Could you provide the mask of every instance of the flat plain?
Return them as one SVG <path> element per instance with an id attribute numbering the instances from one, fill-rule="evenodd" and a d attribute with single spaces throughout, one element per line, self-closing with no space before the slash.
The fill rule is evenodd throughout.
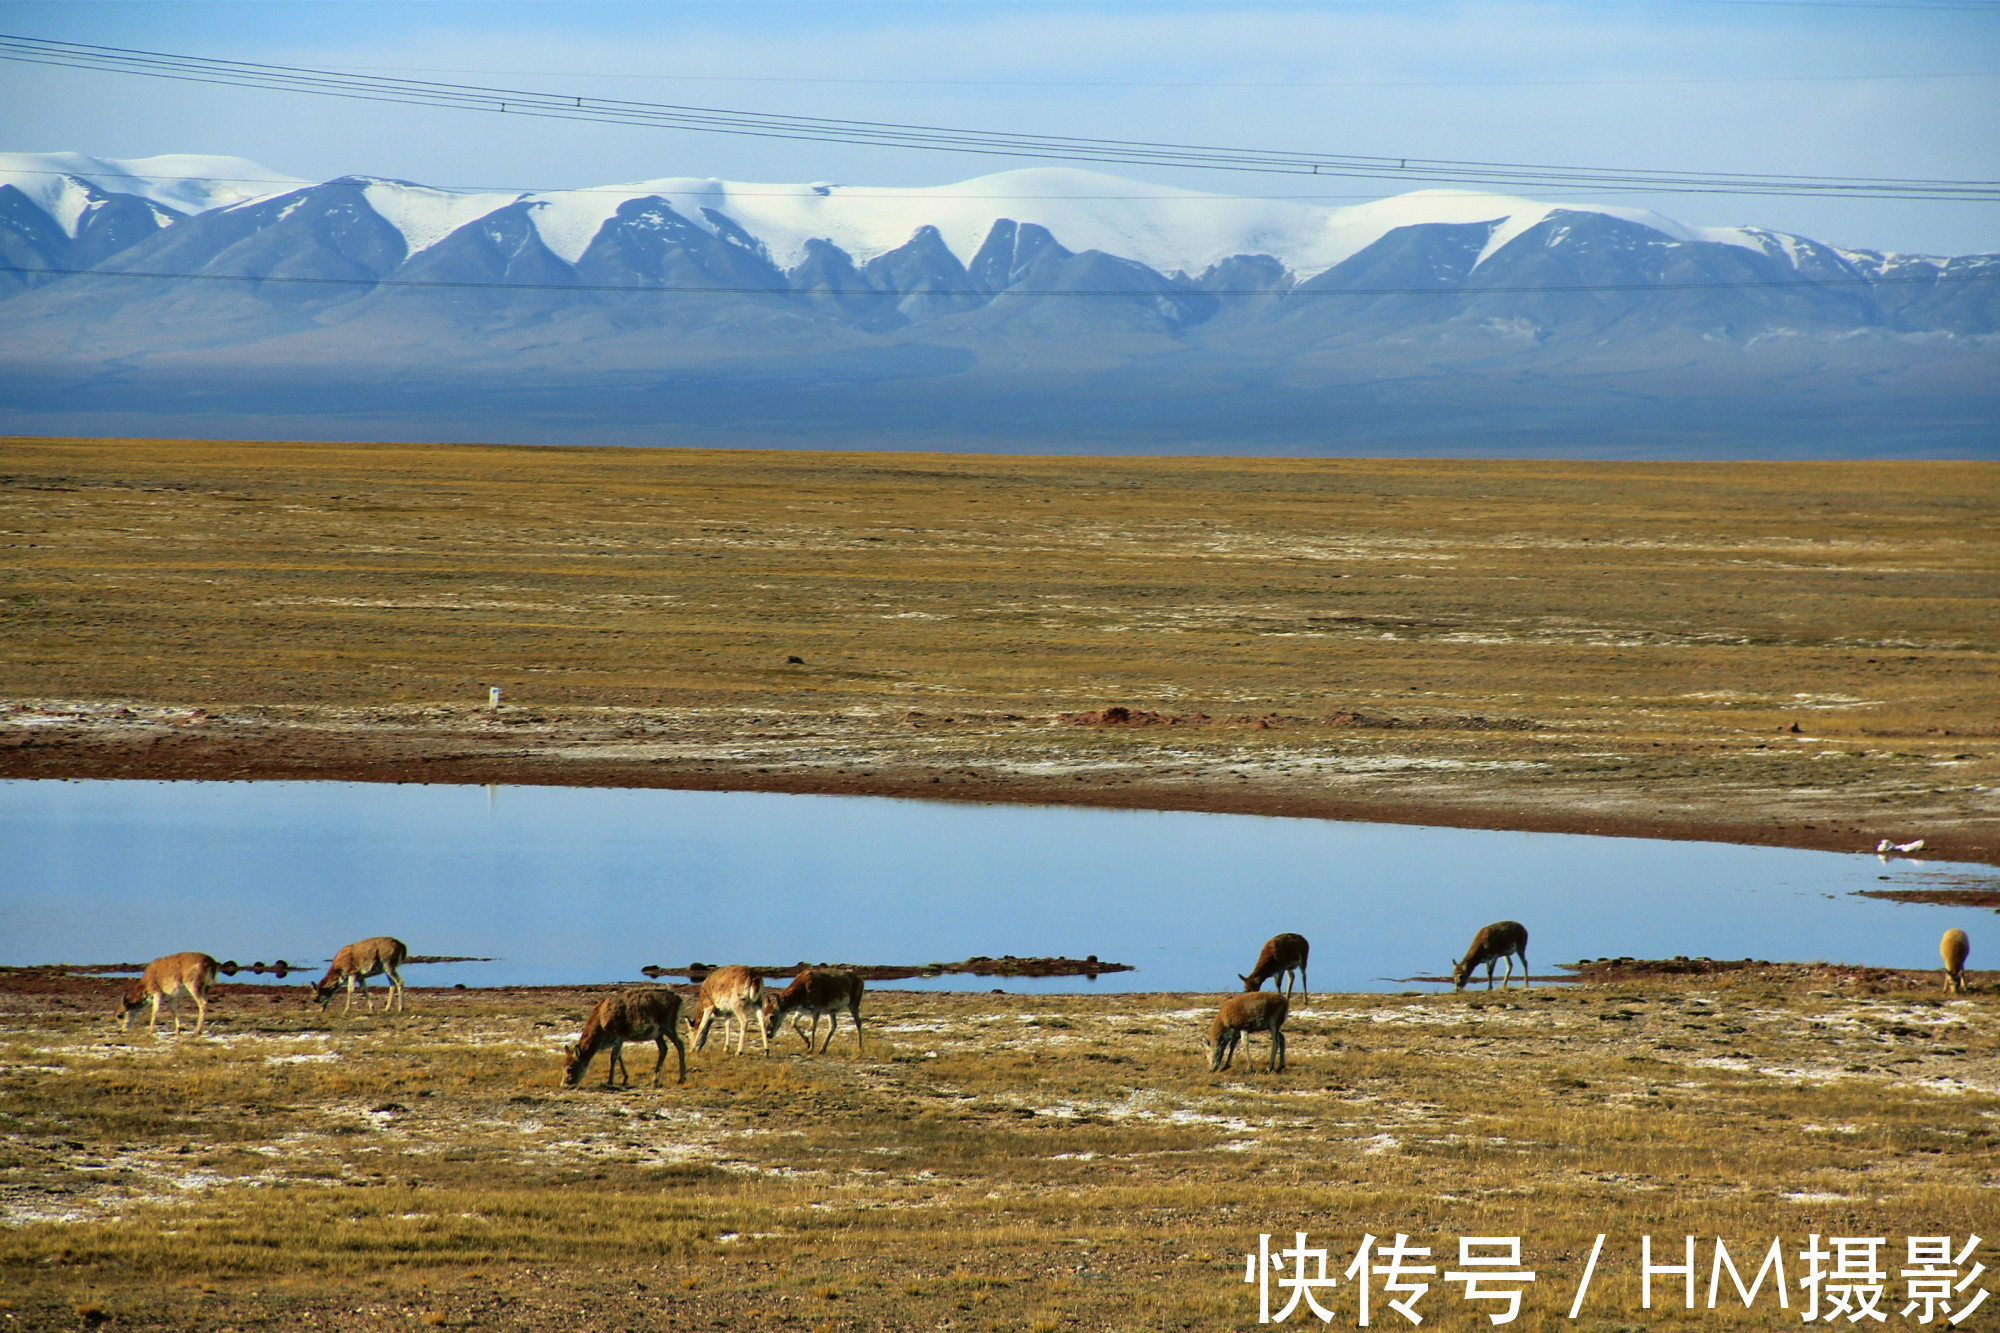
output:
<path id="1" fill-rule="evenodd" d="M 1518 1236 L 1531 1271 L 1519 1327 L 1797 1327 L 1806 1234 L 1884 1236 L 1898 1268 L 1907 1235 L 1983 1233 L 1991 1288 L 1993 1197 L 2000 1184 L 2000 1049 L 1991 972 L 1966 996 L 1944 996 L 1934 974 L 1865 977 L 1774 967 L 1713 978 L 1422 995 L 1315 995 L 1295 1006 L 1285 1073 L 1266 1073 L 1261 1037 L 1224 1074 L 1209 1074 L 1200 1039 L 1219 996 L 870 993 L 865 1056 L 845 1029 L 823 1056 L 781 1031 L 770 1053 L 692 1052 L 687 1083 L 650 1086 L 653 1051 L 628 1050 L 633 1087 L 607 1092 L 601 1058 L 575 1091 L 557 1088 L 561 1054 L 593 997 L 582 991 L 414 991 L 407 1015 L 320 1013 L 297 987 L 225 986 L 204 1039 L 121 1032 L 111 1020 L 115 983 L 16 973 L 0 993 L 0 1325 L 218 1331 L 255 1328 L 1163 1330 L 1256 1326 L 1257 1294 L 1243 1274 L 1260 1233 L 1328 1248 L 1337 1275 L 1364 1236 L 1406 1235 L 1454 1268 L 1459 1236 Z M 1748 1311 L 1724 1278 L 1715 1310 L 1704 1299 L 1718 1236 L 1747 1283 L 1779 1235 L 1791 1302 L 1780 1310 L 1769 1282 Z M 1698 1309 L 1682 1309 L 1680 1280 L 1659 1281 L 1646 1311 L 1637 1266 L 1642 1235 L 1667 1263 L 1699 1236 Z M 1472 1331 L 1498 1310 L 1433 1277 L 1423 1327 Z M 1607 1238 L 1582 1319 L 1565 1319 L 1597 1233 Z M 1343 1327 L 1355 1327 L 1357 1292 L 1348 1281 L 1320 1293 Z M 1376 1290 L 1376 1325 L 1408 1326 Z"/>
<path id="2" fill-rule="evenodd" d="M 1923 837 L 1934 855 L 2000 862 L 2000 466 L 1941 462 L 1767 464 L 1102 458 L 16 439 L 0 441 L 0 775 L 331 777 L 859 791 L 981 800 L 1066 801 L 1778 843 L 1849 850 Z"/>

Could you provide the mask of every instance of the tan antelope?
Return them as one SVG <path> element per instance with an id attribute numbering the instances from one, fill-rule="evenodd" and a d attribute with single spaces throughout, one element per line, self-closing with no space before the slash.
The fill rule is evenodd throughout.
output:
<path id="1" fill-rule="evenodd" d="M 807 1053 L 811 1053 L 821 1015 L 829 1019 L 829 1034 L 819 1048 L 823 1054 L 837 1032 L 838 1014 L 844 1008 L 850 1015 L 856 1032 L 858 1053 L 863 1049 L 861 1002 L 865 988 L 862 977 L 850 970 L 809 968 L 799 974 L 782 993 L 765 993 L 763 1000 L 764 1029 L 767 1038 L 776 1033 L 787 1014 L 811 1014 L 814 1019 L 809 1033 L 800 1017 L 794 1017 L 794 1028 L 805 1040 Z"/>
<path id="2" fill-rule="evenodd" d="M 1513 978 L 1513 957 L 1520 956 L 1524 987 L 1532 985 L 1525 952 L 1529 934 L 1519 922 L 1501 921 L 1486 925 L 1478 932 L 1465 956 L 1451 969 L 1454 991 L 1462 991 L 1473 970 L 1482 963 L 1486 966 L 1489 990 L 1493 988 L 1494 967 L 1496 962 L 1505 957 L 1506 971 L 1503 986 Z"/>
<path id="3" fill-rule="evenodd" d="M 577 1043 L 566 1046 L 562 1087 L 576 1087 L 597 1052 L 609 1046 L 606 1087 L 612 1087 L 614 1073 L 622 1072 L 627 1087 L 631 1080 L 622 1056 L 622 1046 L 628 1042 L 654 1041 L 659 1051 L 652 1083 L 658 1087 L 669 1041 L 676 1050 L 679 1068 L 678 1083 L 686 1082 L 685 1047 L 678 1030 L 682 1006 L 681 996 L 664 986 L 626 989 L 601 999 L 588 1015 Z"/>
<path id="4" fill-rule="evenodd" d="M 1947 991 L 1962 993 L 1967 989 L 1964 976 L 1965 963 L 1969 955 L 1969 940 L 1963 929 L 1953 928 L 1945 931 L 1940 944 L 1940 953 L 1945 966 Z"/>
<path id="5" fill-rule="evenodd" d="M 1306 966 L 1310 945 L 1304 937 L 1294 933 L 1282 933 L 1273 937 L 1263 945 L 1251 974 L 1239 976 L 1246 992 L 1257 992 L 1266 979 L 1274 979 L 1274 992 L 1282 986 L 1290 994 L 1290 976 L 1296 970 L 1299 991 L 1304 995 L 1306 988 Z"/>
<path id="6" fill-rule="evenodd" d="M 1271 1038 L 1270 1072 L 1282 1072 L 1285 1066 L 1286 1043 L 1282 1028 L 1289 1014 L 1289 1000 L 1275 989 L 1271 992 L 1244 993 L 1233 996 L 1224 1003 L 1211 1024 L 1209 1032 L 1210 1072 L 1219 1072 L 1230 1067 L 1239 1041 L 1245 1032 L 1267 1031 Z"/>
<path id="7" fill-rule="evenodd" d="M 365 980 L 371 976 L 385 976 L 391 988 L 386 1012 L 406 1007 L 405 988 L 398 969 L 408 958 L 407 945 L 393 937 L 374 937 L 340 948 L 322 980 L 314 984 L 313 996 L 324 1012 L 344 982 L 347 995 L 343 1013 L 350 1012 L 354 991 L 358 984 L 370 1013 L 374 1006 Z"/>
<path id="8" fill-rule="evenodd" d="M 219 963 L 212 957 L 202 952 L 183 952 L 157 958 L 146 967 L 141 977 L 130 986 L 121 1004 L 120 1019 L 125 1029 L 130 1030 L 133 1013 L 150 1001 L 149 1033 L 154 1030 L 162 998 L 171 1004 L 177 1036 L 181 1030 L 179 998 L 185 994 L 195 1002 L 198 1017 L 194 1035 L 201 1035 L 205 1022 L 207 991 L 216 979 Z"/>
<path id="9" fill-rule="evenodd" d="M 715 1014 L 724 1013 L 724 1049 L 728 1049 L 731 1020 L 740 1025 L 737 1038 L 737 1053 L 742 1054 L 747 1043 L 747 1031 L 754 1017 L 763 1040 L 762 1048 L 768 1054 L 768 1035 L 762 1022 L 763 984 L 759 975 L 743 965 L 728 965 L 711 972 L 702 983 L 688 1022 L 694 1036 L 695 1050 L 702 1050 Z"/>

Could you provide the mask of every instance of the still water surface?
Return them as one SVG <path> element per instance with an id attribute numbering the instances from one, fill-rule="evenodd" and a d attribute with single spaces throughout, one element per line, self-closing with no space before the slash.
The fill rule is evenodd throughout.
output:
<path id="1" fill-rule="evenodd" d="M 1936 967 L 1938 935 L 1955 924 L 1973 937 L 1975 962 L 2000 953 L 1992 912 L 1854 898 L 1856 889 L 1919 886 L 1956 872 L 1991 880 L 1986 868 L 1787 849 L 1201 814 L 938 803 L 891 799 L 613 789 L 348 784 L 0 781 L 0 964 L 126 962 L 190 948 L 237 960 L 326 960 L 341 943 L 376 934 L 397 934 L 418 954 L 494 956 L 499 962 L 412 968 L 413 985 L 599 983 L 637 979 L 645 964 L 826 961 L 908 964 L 990 955 L 1098 957 L 1137 965 L 1133 974 L 1039 981 L 950 978 L 894 984 L 926 988 L 1037 990 L 1215 990 L 1233 988 L 1265 937 L 1289 929 L 1310 938 L 1314 989 L 1405 989 L 1392 978 L 1444 972 L 1482 923 L 1510 917 L 1528 924 L 1537 972 L 1584 957 L 1703 955 Z"/>

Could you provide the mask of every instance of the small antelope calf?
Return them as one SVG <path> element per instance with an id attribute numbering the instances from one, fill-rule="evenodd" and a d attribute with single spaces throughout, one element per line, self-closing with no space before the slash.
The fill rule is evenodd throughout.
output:
<path id="1" fill-rule="evenodd" d="M 862 1022 L 860 1008 L 864 987 L 863 979 L 851 970 L 809 968 L 799 974 L 782 993 L 763 995 L 763 1014 L 766 1039 L 775 1034 L 787 1014 L 811 1014 L 813 1020 L 810 1032 L 805 1029 L 802 1017 L 794 1017 L 794 1028 L 805 1040 L 807 1053 L 811 1053 L 821 1015 L 829 1019 L 829 1034 L 819 1048 L 824 1053 L 837 1031 L 838 1015 L 843 1008 L 850 1014 L 857 1038 L 857 1052 L 863 1050 Z"/>
<path id="2" fill-rule="evenodd" d="M 178 999 L 185 994 L 195 1002 L 198 1017 L 194 1035 L 201 1035 L 205 1022 L 207 990 L 216 980 L 219 964 L 213 957 L 201 952 L 184 952 L 161 957 L 148 964 L 140 978 L 130 986 L 121 1005 L 120 1018 L 124 1029 L 130 1030 L 133 1013 L 150 1001 L 149 1032 L 154 1031 L 162 998 L 169 1002 L 173 1012 L 176 1036 L 182 1031 Z"/>
<path id="3" fill-rule="evenodd" d="M 1949 992 L 1963 993 L 1966 989 L 1964 974 L 1965 964 L 1969 954 L 1969 938 L 1962 929 L 1952 928 L 1945 932 L 1940 943 L 1940 953 L 1944 963 L 1946 974 L 1945 988 Z"/>
<path id="4" fill-rule="evenodd" d="M 728 1048 L 731 1019 L 740 1025 L 737 1038 L 737 1053 L 742 1054 L 747 1043 L 747 1032 L 754 1016 L 763 1041 L 763 1050 L 768 1053 L 768 1034 L 762 1022 L 763 996 L 762 978 L 743 965 L 728 965 L 711 972 L 702 983 L 688 1022 L 694 1036 L 695 1050 L 702 1050 L 716 1012 L 724 1013 L 724 1050 Z"/>
<path id="5" fill-rule="evenodd" d="M 1290 976 L 1296 970 L 1299 993 L 1306 993 L 1306 967 L 1310 945 L 1303 936 L 1293 933 L 1282 933 L 1273 937 L 1263 945 L 1251 974 L 1239 976 L 1246 992 L 1258 991 L 1265 980 L 1274 978 L 1274 992 L 1282 985 L 1287 995 L 1291 993 Z"/>
<path id="6" fill-rule="evenodd" d="M 1270 1034 L 1272 1046 L 1269 1067 L 1271 1072 L 1282 1072 L 1285 1066 L 1286 1041 L 1282 1029 L 1289 1013 L 1289 1000 L 1276 990 L 1268 993 L 1252 992 L 1235 995 L 1225 1002 L 1212 1022 L 1209 1030 L 1210 1072 L 1219 1072 L 1230 1067 L 1239 1041 L 1245 1032 L 1265 1031 Z"/>
<path id="7" fill-rule="evenodd" d="M 621 1054 L 624 1043 L 653 1041 L 659 1050 L 652 1083 L 659 1085 L 668 1042 L 675 1046 L 679 1068 L 677 1083 L 685 1083 L 685 1047 L 678 1031 L 683 1001 L 677 993 L 663 987 L 639 987 L 621 991 L 601 999 L 588 1015 L 577 1043 L 565 1047 L 562 1087 L 576 1087 L 597 1052 L 609 1046 L 606 1087 L 612 1087 L 614 1074 L 622 1072 L 627 1087 L 631 1080 Z"/>
<path id="8" fill-rule="evenodd" d="M 1452 967 L 1452 978 L 1455 992 L 1462 991 L 1473 970 L 1482 963 L 1486 966 L 1489 990 L 1493 988 L 1494 969 L 1497 961 L 1505 957 L 1506 971 L 1503 986 L 1513 978 L 1513 956 L 1520 956 L 1524 987 L 1532 985 L 1525 953 L 1529 933 L 1519 922 L 1501 921 L 1484 926 L 1477 934 L 1464 958 Z"/>
<path id="9" fill-rule="evenodd" d="M 372 997 L 365 981 L 370 976 L 385 975 L 391 988 L 386 1010 L 406 1009 L 405 989 L 398 968 L 408 957 L 407 945 L 393 937 L 376 937 L 351 944 L 339 950 L 324 977 L 314 985 L 313 997 L 324 1011 L 344 983 L 348 995 L 342 1013 L 350 1012 L 354 992 L 357 983 L 372 1014 Z"/>

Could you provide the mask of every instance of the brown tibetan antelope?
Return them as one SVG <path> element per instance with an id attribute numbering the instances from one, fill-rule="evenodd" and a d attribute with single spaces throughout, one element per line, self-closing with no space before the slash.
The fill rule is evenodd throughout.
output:
<path id="1" fill-rule="evenodd" d="M 1219 1072 L 1230 1067 L 1239 1041 L 1245 1032 L 1268 1031 L 1271 1039 L 1270 1072 L 1282 1072 L 1285 1066 L 1286 1041 L 1282 1029 L 1289 1012 L 1289 999 L 1275 990 L 1271 992 L 1244 993 L 1233 996 L 1225 1002 L 1212 1022 L 1209 1032 L 1210 1072 Z"/>
<path id="2" fill-rule="evenodd" d="M 631 1079 L 621 1054 L 626 1042 L 654 1041 L 659 1051 L 652 1083 L 658 1087 L 669 1041 L 677 1052 L 679 1071 L 677 1082 L 685 1083 L 685 1047 L 678 1031 L 682 1002 L 678 993 L 663 987 L 631 988 L 602 998 L 590 1011 L 577 1043 L 566 1046 L 562 1083 L 563 1087 L 576 1087 L 596 1053 L 609 1046 L 606 1087 L 612 1087 L 614 1073 L 622 1073 L 627 1087 Z"/>
<path id="3" fill-rule="evenodd" d="M 1953 928 L 1945 931 L 1940 944 L 1940 953 L 1945 966 L 1946 976 L 1946 991 L 1962 993 L 1966 990 L 1964 974 L 1965 964 L 1969 954 L 1969 940 L 1963 929 Z"/>
<path id="4" fill-rule="evenodd" d="M 398 969 L 408 958 L 407 945 L 393 937 L 376 937 L 351 944 L 339 950 L 324 977 L 314 985 L 313 997 L 324 1011 L 344 983 L 347 995 L 343 1013 L 351 1011 L 352 999 L 357 983 L 371 1014 L 373 1006 L 366 979 L 371 976 L 385 976 L 391 988 L 386 1012 L 406 1007 L 405 988 Z"/>
<path id="5" fill-rule="evenodd" d="M 820 1019 L 823 1015 L 829 1019 L 829 1034 L 819 1048 L 824 1054 L 837 1031 L 839 1012 L 844 1009 L 850 1014 L 857 1038 L 857 1052 L 863 1051 L 862 1021 L 860 1007 L 864 991 L 863 979 L 851 970 L 809 968 L 799 974 L 781 994 L 766 993 L 763 1000 L 765 1034 L 767 1038 L 777 1032 L 787 1014 L 812 1014 L 813 1023 L 808 1033 L 801 1017 L 794 1017 L 794 1029 L 805 1039 L 807 1053 L 811 1053 Z"/>
<path id="6" fill-rule="evenodd" d="M 695 1050 L 703 1050 L 713 1020 L 718 1012 L 725 1014 L 723 1046 L 728 1049 L 731 1020 L 740 1025 L 737 1038 L 737 1053 L 742 1054 L 747 1043 L 747 1029 L 755 1019 L 763 1041 L 763 1050 L 768 1053 L 768 1035 L 762 1022 L 763 988 L 762 978 L 744 965 L 728 965 L 711 972 L 702 983 L 688 1022 L 694 1036 Z"/>
<path id="7" fill-rule="evenodd" d="M 1282 987 L 1290 995 L 1290 976 L 1295 970 L 1298 980 L 1298 991 L 1306 995 L 1306 968 L 1310 945 L 1303 936 L 1293 933 L 1280 933 L 1264 943 L 1252 972 L 1247 975 L 1238 974 L 1246 992 L 1258 991 L 1265 980 L 1274 978 L 1274 992 Z"/>
<path id="8" fill-rule="evenodd" d="M 201 952 L 183 952 L 157 958 L 146 967 L 141 977 L 130 986 L 122 1002 L 120 1018 L 125 1029 L 130 1030 L 133 1013 L 150 1001 L 151 1009 L 148 1031 L 154 1031 L 162 998 L 171 1004 L 177 1036 L 181 1030 L 179 998 L 184 995 L 194 1000 L 198 1017 L 194 1035 L 201 1035 L 205 1022 L 207 991 L 216 979 L 219 965 L 213 957 Z"/>
<path id="9" fill-rule="evenodd" d="M 1455 992 L 1463 990 L 1474 969 L 1483 963 L 1487 971 L 1489 990 L 1493 988 L 1494 968 L 1497 961 L 1505 957 L 1506 971 L 1503 986 L 1513 978 L 1513 958 L 1517 955 L 1521 959 L 1524 987 L 1532 985 L 1525 952 L 1529 934 L 1519 922 L 1501 921 L 1486 925 L 1478 932 L 1465 956 L 1452 969 L 1452 978 Z"/>

